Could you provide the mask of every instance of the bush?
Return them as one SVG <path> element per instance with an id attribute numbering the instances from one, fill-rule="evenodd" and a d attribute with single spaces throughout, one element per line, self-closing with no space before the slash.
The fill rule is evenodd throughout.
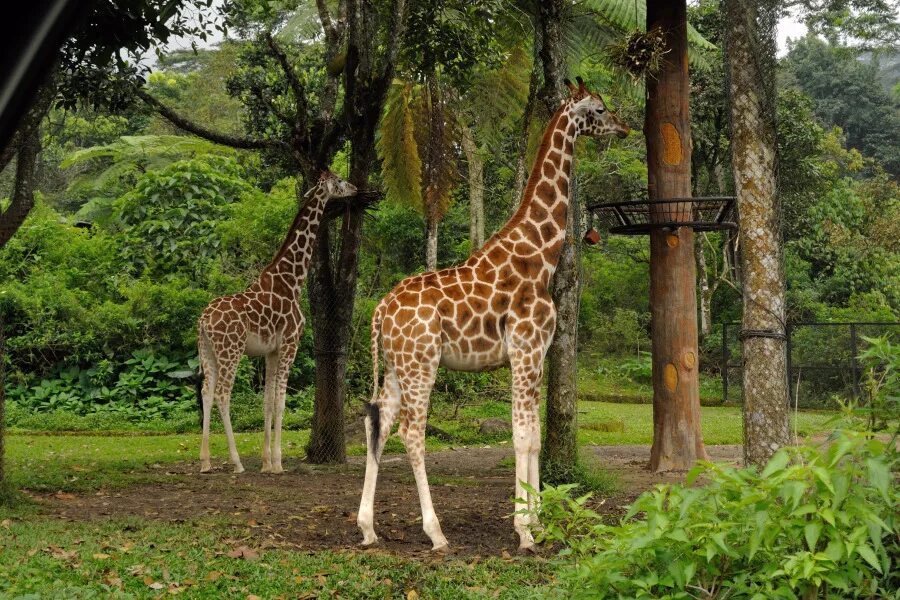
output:
<path id="1" fill-rule="evenodd" d="M 895 598 L 896 582 L 891 580 L 898 556 L 898 504 L 900 492 L 892 483 L 891 469 L 898 464 L 893 440 L 887 445 L 858 432 L 842 432 L 823 448 L 797 447 L 780 450 L 762 471 L 707 464 L 690 471 L 686 485 L 661 485 L 639 497 L 619 524 L 609 525 L 587 507 L 588 496 L 572 499 L 569 485 L 546 489 L 543 494 L 541 540 L 564 543 L 563 557 L 569 560 L 560 575 L 564 597 L 652 599 L 696 598 L 723 599 L 817 598 L 821 592 L 828 597 L 857 598 Z M 690 487 L 701 478 L 702 485 Z"/>

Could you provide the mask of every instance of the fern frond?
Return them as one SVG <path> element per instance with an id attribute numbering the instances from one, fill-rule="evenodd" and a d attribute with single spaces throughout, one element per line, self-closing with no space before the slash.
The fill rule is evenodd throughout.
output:
<path id="1" fill-rule="evenodd" d="M 504 134 L 518 126 L 522 112 L 527 101 L 532 63 L 531 49 L 524 45 L 518 44 L 509 50 L 507 58 L 500 67 L 477 74 L 472 88 L 459 101 L 460 106 L 457 111 L 466 123 L 475 122 L 477 136 L 491 146 L 498 145 Z"/>
<path id="2" fill-rule="evenodd" d="M 376 149 L 382 162 L 382 171 L 387 199 L 393 201 L 413 206 L 421 210 L 423 206 L 421 190 L 422 186 L 422 163 L 415 137 L 413 114 L 410 105 L 413 88 L 411 83 L 395 80 L 390 87 L 386 101 L 386 109 L 381 121 Z"/>
<path id="3" fill-rule="evenodd" d="M 423 95 L 427 99 L 426 103 L 428 114 L 427 127 L 419 128 L 426 131 L 427 138 L 419 145 L 423 150 L 422 176 L 424 211 L 427 220 L 432 223 L 440 222 L 449 208 L 451 192 L 457 176 L 455 149 L 458 133 L 455 119 L 450 117 L 443 94 L 437 81 L 430 81 L 428 88 L 428 93 Z"/>

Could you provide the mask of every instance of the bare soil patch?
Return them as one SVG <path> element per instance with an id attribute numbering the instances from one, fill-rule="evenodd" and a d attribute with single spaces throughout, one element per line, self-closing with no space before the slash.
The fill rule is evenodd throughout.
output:
<path id="1" fill-rule="evenodd" d="M 49 495 L 41 498 L 47 514 L 69 520 L 86 521 L 131 517 L 174 522 L 225 523 L 235 528 L 235 536 L 252 540 L 259 548 L 269 545 L 295 548 L 302 551 L 354 549 L 362 539 L 355 522 L 363 479 L 365 457 L 352 457 L 347 465 L 329 467 L 311 466 L 296 460 L 286 460 L 284 475 L 259 474 L 259 458 L 245 460 L 246 473 L 233 475 L 228 464 L 201 476 L 198 462 L 148 466 L 161 482 L 109 492 L 101 491 L 91 495 Z M 456 554 L 470 556 L 515 553 L 518 541 L 512 527 L 514 473 L 511 448 L 471 448 L 432 453 L 426 457 L 433 500 L 445 534 Z M 382 460 L 375 506 L 378 550 L 403 555 L 427 554 L 431 546 L 422 529 L 418 497 L 411 470 L 404 455 L 386 455 Z M 645 446 L 605 446 L 592 449 L 602 466 L 616 473 L 622 482 L 621 491 L 603 503 L 602 511 L 617 515 L 638 495 L 657 483 L 680 481 L 684 473 L 654 474 L 645 469 L 650 449 Z M 707 448 L 714 461 L 735 462 L 740 459 L 740 446 L 712 446 Z"/>

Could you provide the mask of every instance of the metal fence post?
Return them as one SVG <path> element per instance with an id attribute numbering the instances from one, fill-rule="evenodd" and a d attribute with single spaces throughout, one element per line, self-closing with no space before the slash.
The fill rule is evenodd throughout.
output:
<path id="1" fill-rule="evenodd" d="M 723 399 L 723 403 L 726 403 L 728 399 L 728 362 L 729 358 L 727 340 L 727 336 L 728 324 L 723 321 L 722 328 L 722 379 Z"/>
<path id="2" fill-rule="evenodd" d="M 858 345 L 856 323 L 850 323 L 851 364 L 852 387 L 854 400 L 858 400 L 860 396 L 859 381 L 859 373 L 857 357 L 858 353 Z"/>

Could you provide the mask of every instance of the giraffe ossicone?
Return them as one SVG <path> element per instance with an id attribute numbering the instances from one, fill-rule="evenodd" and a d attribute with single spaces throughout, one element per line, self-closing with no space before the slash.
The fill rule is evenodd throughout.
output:
<path id="1" fill-rule="evenodd" d="M 202 473 L 210 470 L 209 431 L 212 402 L 218 405 L 227 439 L 230 457 L 236 473 L 243 472 L 230 420 L 230 398 L 238 363 L 243 355 L 265 356 L 266 366 L 264 405 L 264 439 L 262 455 L 262 472 L 283 473 L 282 460 L 281 433 L 288 373 L 295 357 L 305 321 L 300 309 L 299 298 L 307 273 L 317 232 L 325 207 L 329 200 L 354 196 L 358 192 L 354 186 L 326 170 L 305 196 L 305 203 L 298 211 L 283 243 L 273 260 L 244 292 L 215 299 L 205 308 L 198 321 L 198 349 L 201 369 L 204 377 L 201 396 L 203 413 L 200 457 Z"/>
<path id="2" fill-rule="evenodd" d="M 509 365 L 513 376 L 512 420 L 516 478 L 515 495 L 535 508 L 537 499 L 529 495 L 523 483 L 539 490 L 538 458 L 540 447 L 539 399 L 544 359 L 555 331 L 556 313 L 548 288 L 557 263 L 565 235 L 574 147 L 578 136 L 628 135 L 629 126 L 608 110 L 600 97 L 587 89 L 579 77 L 577 87 L 567 82 L 572 95 L 563 101 L 547 125 L 522 201 L 511 219 L 462 265 L 406 278 L 381 300 L 373 314 L 371 336 L 374 388 L 366 424 L 368 447 L 365 480 L 357 521 L 367 546 L 377 540 L 374 528 L 374 499 L 380 455 L 395 418 L 399 418 L 399 434 L 407 449 L 419 493 L 423 527 L 437 551 L 448 547 L 433 506 L 424 464 L 424 436 L 430 395 L 439 365 L 453 370 L 480 371 Z M 513 523 L 523 551 L 534 548 L 530 516 L 516 512 Z M 379 352 L 384 358 L 384 382 L 379 389 Z"/>

